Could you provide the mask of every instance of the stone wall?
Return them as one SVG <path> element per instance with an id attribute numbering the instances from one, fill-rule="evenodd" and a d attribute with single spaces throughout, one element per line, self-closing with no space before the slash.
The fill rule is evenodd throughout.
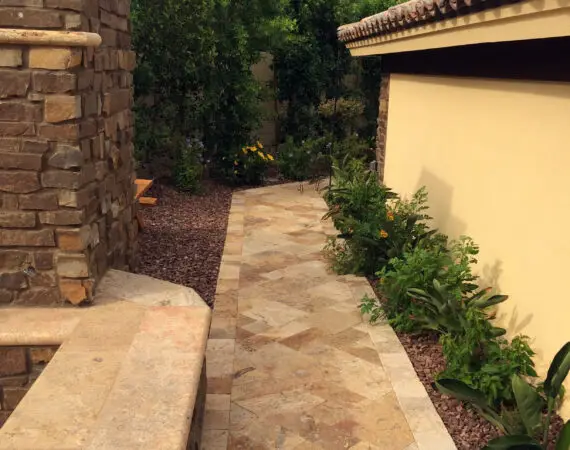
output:
<path id="1" fill-rule="evenodd" d="M 386 150 L 386 141 L 388 121 L 389 94 L 390 80 L 390 74 L 384 72 L 381 77 L 378 123 L 376 141 L 376 155 L 378 175 L 378 179 L 382 182 L 384 181 L 384 174 Z"/>
<path id="2" fill-rule="evenodd" d="M 50 361 L 57 350 L 56 346 L 43 346 L 41 347 L 0 347 L 0 427 L 1 427 L 39 376 L 45 367 Z"/>
<path id="3" fill-rule="evenodd" d="M 129 0 L 7 0 L 0 2 L 0 73 L 0 304 L 46 305 L 67 301 L 76 304 L 90 301 L 96 284 L 109 267 L 125 269 L 135 265 L 137 226 L 133 193 L 134 169 L 132 157 L 133 147 L 132 82 L 135 54 L 130 49 Z M 11 38 L 6 38 L 3 28 L 18 28 Z M 47 33 L 32 33 L 30 29 L 45 29 Z M 60 30 L 79 30 L 70 35 Z"/>

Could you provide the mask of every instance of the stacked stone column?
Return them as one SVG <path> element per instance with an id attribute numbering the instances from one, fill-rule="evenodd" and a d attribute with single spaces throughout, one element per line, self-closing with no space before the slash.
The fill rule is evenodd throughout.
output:
<path id="1" fill-rule="evenodd" d="M 130 48 L 129 4 L 125 1 L 59 0 L 6 0 L 0 5 L 0 25 L 13 29 L 0 29 L 0 304 L 47 305 L 69 302 L 77 304 L 91 301 L 96 285 L 108 268 L 130 269 L 135 263 L 137 227 L 134 197 L 133 130 L 131 86 L 135 57 Z"/>
<path id="2" fill-rule="evenodd" d="M 386 152 L 387 129 L 388 123 L 389 92 L 390 84 L 390 73 L 383 73 L 381 76 L 381 81 L 379 103 L 379 112 L 377 125 L 376 148 L 376 154 L 378 177 L 382 183 L 384 180 L 384 175 Z"/>

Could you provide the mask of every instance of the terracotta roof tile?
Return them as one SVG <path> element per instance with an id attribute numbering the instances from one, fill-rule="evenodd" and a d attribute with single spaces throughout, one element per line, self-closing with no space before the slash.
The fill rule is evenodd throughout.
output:
<path id="1" fill-rule="evenodd" d="M 386 11 L 364 18 L 360 22 L 344 25 L 338 28 L 338 39 L 344 42 L 348 42 L 379 35 L 385 35 L 409 28 L 417 27 L 426 23 L 440 20 L 500 6 L 506 3 L 515 3 L 522 0 L 491 1 L 487 0 L 411 0 L 405 3 L 391 7 Z"/>

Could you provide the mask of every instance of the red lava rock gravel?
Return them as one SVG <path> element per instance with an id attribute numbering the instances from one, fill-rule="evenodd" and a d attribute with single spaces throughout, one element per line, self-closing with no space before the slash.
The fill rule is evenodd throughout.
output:
<path id="1" fill-rule="evenodd" d="M 481 450 L 489 440 L 499 436 L 495 428 L 473 411 L 466 408 L 457 400 L 443 396 L 440 392 L 432 387 L 436 374 L 442 371 L 445 367 L 445 362 L 440 344 L 436 335 L 410 335 L 397 333 L 399 338 L 407 353 L 420 379 L 424 385 L 435 407 L 459 450 Z"/>
<path id="2" fill-rule="evenodd" d="M 198 195 L 180 192 L 169 186 L 155 184 L 146 195 L 158 198 L 158 205 L 154 207 L 139 207 L 144 221 L 144 228 L 139 237 L 140 248 L 138 273 L 190 287 L 196 290 L 209 305 L 213 305 L 220 263 L 225 242 L 227 223 L 232 195 L 231 188 L 206 181 L 203 186 L 203 193 Z"/>

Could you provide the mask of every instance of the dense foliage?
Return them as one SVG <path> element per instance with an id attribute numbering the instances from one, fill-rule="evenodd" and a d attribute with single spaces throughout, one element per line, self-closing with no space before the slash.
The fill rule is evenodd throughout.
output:
<path id="1" fill-rule="evenodd" d="M 328 250 L 336 261 L 336 269 L 342 272 L 372 275 L 380 268 L 387 266 L 392 258 L 400 257 L 405 251 L 413 248 L 429 235 L 425 222 L 427 218 L 423 213 L 427 197 L 423 189 L 417 192 L 410 202 L 402 200 L 389 189 L 378 183 L 375 172 L 364 170 L 364 164 L 353 159 L 353 163 L 345 167 L 334 165 L 335 185 L 328 190 L 327 199 L 332 208 L 325 217 L 331 217 L 340 233 L 341 245 L 334 238 L 329 244 Z"/>
<path id="2" fill-rule="evenodd" d="M 141 164 L 163 160 L 172 166 L 183 163 L 187 139 L 198 139 L 204 143 L 204 160 L 218 162 L 237 151 L 248 142 L 261 117 L 260 103 L 263 97 L 262 87 L 253 77 L 251 66 L 259 60 L 261 51 L 269 51 L 288 35 L 294 24 L 284 13 L 285 1 L 239 0 L 229 2 L 225 0 L 167 0 L 158 3 L 151 0 L 135 0 L 132 5 L 133 38 L 138 57 L 138 67 L 135 73 L 136 121 L 136 143 L 137 158 Z"/>
<path id="3" fill-rule="evenodd" d="M 438 333 L 446 363 L 446 369 L 435 377 L 448 392 L 454 390 L 459 398 L 471 396 L 467 400 L 485 405 L 485 411 L 493 411 L 503 421 L 501 431 L 513 434 L 524 433 L 525 413 L 521 411 L 520 389 L 525 389 L 532 398 L 546 398 L 548 390 L 554 392 L 551 386 L 526 381 L 536 377 L 533 359 L 534 353 L 525 336 L 516 336 L 509 340 L 505 338 L 506 330 L 494 325 L 495 306 L 506 301 L 508 296 L 494 293 L 492 288 L 481 287 L 473 269 L 479 249 L 472 239 L 464 236 L 449 243 L 447 237 L 430 229 L 426 212 L 427 192 L 422 188 L 407 202 L 387 187 L 378 183 L 375 174 L 367 170 L 362 162 L 354 161 L 341 168 L 335 166 L 335 184 L 327 193 L 329 211 L 325 217 L 331 217 L 340 233 L 325 248 L 334 270 L 341 273 L 364 274 L 377 279 L 378 298 L 364 297 L 361 306 L 362 313 L 369 315 L 371 323 L 384 318 L 399 332 Z M 531 434 L 523 443 L 534 442 L 539 449 L 535 434 Z M 542 418 L 541 409 L 534 407 L 534 413 Z M 570 367 L 570 348 L 565 363 Z M 550 414 L 557 406 L 553 402 L 549 408 Z M 560 390 L 556 390 L 554 397 L 559 398 Z"/>
<path id="4" fill-rule="evenodd" d="M 308 138 L 316 132 L 319 126 L 318 109 L 322 100 L 345 97 L 362 100 L 367 121 L 360 125 L 361 131 L 369 136 L 374 134 L 380 79 L 378 58 L 359 60 L 351 59 L 349 53 L 342 42 L 337 40 L 337 28 L 342 24 L 357 21 L 364 17 L 386 9 L 398 2 L 393 0 L 291 0 L 287 12 L 296 24 L 296 30 L 289 39 L 275 49 L 275 68 L 279 100 L 286 102 L 288 106 L 281 119 L 284 135 L 292 136 L 296 143 Z"/>
<path id="5" fill-rule="evenodd" d="M 334 149 L 337 142 L 357 134 L 373 137 L 379 85 L 378 58 L 352 62 L 344 45 L 337 40 L 336 29 L 340 24 L 356 20 L 391 6 L 390 0 L 279 0 L 268 2 L 261 0 L 167 0 L 159 3 L 148 0 L 134 0 L 132 4 L 133 40 L 138 56 L 138 66 L 135 73 L 136 155 L 140 164 L 153 170 L 173 174 L 178 185 L 184 184 L 178 165 L 188 165 L 187 139 L 199 139 L 203 144 L 201 163 L 208 166 L 208 173 L 224 176 L 233 174 L 224 163 L 252 141 L 262 117 L 261 103 L 272 93 L 253 78 L 251 67 L 260 60 L 261 52 L 273 53 L 277 97 L 283 101 L 282 136 L 287 156 L 296 153 L 282 167 L 284 176 L 294 179 L 307 179 L 330 171 L 330 158 L 320 158 L 321 150 L 311 149 L 310 170 L 305 167 L 306 142 L 326 137 Z M 293 149 L 287 138 L 302 148 Z"/>

